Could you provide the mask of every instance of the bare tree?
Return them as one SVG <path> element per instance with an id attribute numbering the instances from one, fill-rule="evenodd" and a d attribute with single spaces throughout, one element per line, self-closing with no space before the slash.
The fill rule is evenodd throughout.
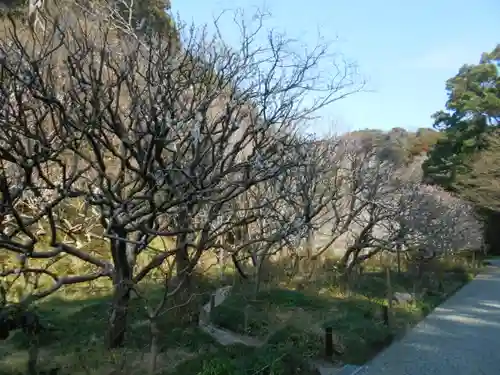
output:
<path id="1" fill-rule="evenodd" d="M 480 249 L 482 243 L 482 225 L 475 214 L 472 205 L 438 188 L 432 186 L 409 183 L 406 188 L 405 194 L 401 197 L 400 209 L 396 220 L 408 246 L 416 248 L 426 248 L 430 253 L 445 254 L 460 250 Z M 403 201 L 407 202 L 403 209 Z"/>
<path id="2" fill-rule="evenodd" d="M 349 273 L 354 266 L 383 251 L 399 254 L 403 251 L 408 252 L 424 249 L 429 253 L 443 254 L 458 249 L 481 247 L 481 225 L 473 214 L 472 208 L 464 202 L 445 193 L 420 184 L 417 176 L 403 167 L 381 158 L 379 146 L 368 139 L 356 137 L 346 140 L 343 152 L 336 150 L 336 154 L 341 161 L 338 167 L 333 169 L 329 186 L 330 192 L 326 214 L 329 219 L 325 228 L 330 229 L 330 239 L 317 254 L 328 250 L 329 246 L 344 246 L 344 251 L 340 263 L 341 267 Z"/>
<path id="3" fill-rule="evenodd" d="M 233 215 L 241 214 L 252 215 L 253 222 L 247 222 L 243 232 L 245 236 L 240 236 L 236 242 L 230 240 L 232 247 L 226 246 L 224 250 L 236 255 L 234 260 L 237 269 L 244 278 L 249 278 L 242 261 L 249 259 L 253 273 L 257 292 L 267 261 L 285 256 L 296 259 L 294 263 L 298 267 L 312 260 L 315 230 L 320 226 L 325 209 L 330 197 L 323 180 L 324 176 L 330 173 L 333 166 L 329 157 L 333 152 L 337 144 L 335 140 L 316 141 L 307 137 L 294 135 L 292 145 L 277 156 L 281 163 L 286 163 L 288 168 L 273 178 L 256 185 L 245 193 L 233 208 Z M 306 256 L 302 251 L 305 242 Z"/>
<path id="4" fill-rule="evenodd" d="M 286 199 L 295 224 L 300 230 L 295 232 L 295 240 L 294 247 L 301 249 L 294 254 L 297 258 L 298 264 L 304 266 L 313 266 L 318 258 L 318 248 L 316 235 L 321 228 L 331 220 L 327 207 L 338 198 L 337 184 L 331 185 L 333 176 L 337 173 L 343 156 L 342 141 L 336 137 L 327 137 L 323 139 L 312 138 L 302 140 L 294 151 L 298 162 L 296 167 L 290 171 L 287 184 Z M 311 277 L 314 267 L 308 270 L 302 269 L 303 274 L 308 273 Z"/>
<path id="5" fill-rule="evenodd" d="M 378 148 L 372 144 L 366 144 L 363 140 L 361 144 L 354 143 L 354 151 L 347 154 L 347 173 L 343 183 L 346 189 L 347 216 L 343 219 L 348 239 L 346 251 L 341 260 L 342 267 L 350 272 L 355 265 L 380 251 L 380 247 L 375 245 L 379 236 L 384 236 L 383 223 L 391 217 L 392 213 L 389 207 L 395 193 L 399 188 L 394 175 L 394 165 L 387 161 L 383 161 L 378 158 Z"/>
<path id="6" fill-rule="evenodd" d="M 262 27 L 259 19 L 255 31 L 241 23 L 241 44 L 234 49 L 216 36 L 212 38 L 203 30 L 181 28 L 181 50 L 171 48 L 170 38 L 157 34 L 139 37 L 131 30 L 115 20 L 111 12 L 87 12 L 61 6 L 60 13 L 48 16 L 44 36 L 24 33 L 13 20 L 9 28 L 9 37 L 0 42 L 0 97 L 2 101 L 0 134 L 2 167 L 0 182 L 0 249 L 19 257 L 20 264 L 2 274 L 42 274 L 54 281 L 49 288 L 35 290 L 21 299 L 23 304 L 44 297 L 66 285 L 106 277 L 111 278 L 114 286 L 113 305 L 109 319 L 108 346 L 121 346 L 125 334 L 130 293 L 151 271 L 173 257 L 175 262 L 177 285 L 168 294 L 169 298 L 181 291 L 190 291 L 192 273 L 203 252 L 216 248 L 218 239 L 234 229 L 254 221 L 260 210 L 254 206 L 247 215 L 230 215 L 235 200 L 265 182 L 276 179 L 296 164 L 296 159 L 279 157 L 294 147 L 293 129 L 323 107 L 358 89 L 352 80 L 350 67 L 332 66 L 332 76 L 320 78 L 316 69 L 322 58 L 328 58 L 326 46 L 321 46 L 301 56 L 283 36 L 270 33 L 266 47 L 255 44 Z M 62 256 L 74 257 L 90 265 L 91 273 L 84 275 L 60 275 L 51 271 L 51 261 Z M 73 234 L 76 224 L 84 226 L 88 236 L 100 234 L 107 239 L 108 253 L 104 258 L 77 244 L 84 237 Z M 153 248 L 152 240 L 159 237 L 172 238 L 173 247 Z M 280 242 L 284 234 L 266 232 L 267 243 Z M 307 106 L 303 100 L 309 92 L 314 92 L 315 100 Z M 31 265 L 32 259 L 46 260 L 40 268 Z M 236 253 L 255 241 L 251 239 L 237 248 Z M 46 247 L 40 247 L 42 228 Z M 141 256 L 150 259 L 139 268 Z"/>

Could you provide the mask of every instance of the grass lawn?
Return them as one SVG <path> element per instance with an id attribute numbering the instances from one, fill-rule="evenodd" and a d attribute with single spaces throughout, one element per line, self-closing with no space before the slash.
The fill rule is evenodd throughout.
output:
<path id="1" fill-rule="evenodd" d="M 302 290 L 295 290 L 292 284 L 266 283 L 256 296 L 251 292 L 253 285 L 237 285 L 229 298 L 214 311 L 213 319 L 217 325 L 238 332 L 267 339 L 264 347 L 252 348 L 239 346 L 223 347 L 192 324 L 179 324 L 181 312 L 171 311 L 162 316 L 158 322 L 162 333 L 158 363 L 159 374 L 188 375 L 264 375 L 268 374 L 307 375 L 315 373 L 308 369 L 306 359 L 321 357 L 324 351 L 324 326 L 333 327 L 336 348 L 340 353 L 331 360 L 355 364 L 363 363 L 377 353 L 409 325 L 413 324 L 469 279 L 463 267 L 448 267 L 441 292 L 429 290 L 415 305 L 397 307 L 394 311 L 394 326 L 390 329 L 383 324 L 381 312 L 385 299 L 385 275 L 375 269 L 367 271 L 356 283 L 349 294 L 341 293 L 338 286 L 327 277 L 305 286 Z M 40 369 L 61 368 L 59 375 L 72 374 L 146 374 L 148 361 L 149 333 L 146 317 L 139 301 L 132 301 L 129 316 L 130 326 L 124 348 L 112 351 L 105 350 L 106 319 L 110 303 L 110 285 L 70 287 L 37 304 L 37 308 L 46 324 L 54 328 L 42 337 Z M 0 343 L 0 375 L 25 374 L 28 344 L 22 333 L 18 332 Z M 221 284 L 217 277 L 203 277 L 198 280 L 199 292 L 203 300 L 208 300 L 208 294 Z M 393 291 L 408 291 L 411 285 L 408 280 L 393 273 Z M 143 287 L 150 303 L 158 300 L 162 289 L 153 284 Z"/>
<path id="2" fill-rule="evenodd" d="M 215 353 L 205 353 L 191 360 L 185 361 L 176 368 L 172 375 L 268 375 L 272 374 L 295 375 L 317 375 L 317 373 L 304 359 L 304 353 L 300 350 L 303 348 L 294 346 L 295 342 L 287 335 L 288 341 L 271 342 L 259 348 L 250 348 L 246 346 L 236 345 L 222 348 Z"/>
<path id="3" fill-rule="evenodd" d="M 302 333 L 300 345 L 311 357 L 321 357 L 324 352 L 324 327 L 332 327 L 334 334 L 334 341 L 337 353 L 332 360 L 353 364 L 362 364 L 378 353 L 396 337 L 420 320 L 436 306 L 468 281 L 470 277 L 462 268 L 450 267 L 444 277 L 442 285 L 434 290 L 427 288 L 427 292 L 413 304 L 401 304 L 394 307 L 391 328 L 384 324 L 382 306 L 387 305 L 385 292 L 386 288 L 385 273 L 376 271 L 366 272 L 357 282 L 351 293 L 345 294 L 340 292 L 338 287 L 333 285 L 311 285 L 304 290 L 281 287 L 267 288 L 255 295 L 250 288 L 242 287 L 234 291 L 226 301 L 215 309 L 212 320 L 215 325 L 240 333 L 271 340 L 280 337 L 284 340 L 290 330 Z M 404 274 L 398 277 L 395 271 L 391 275 L 393 291 L 411 291 L 412 282 Z"/>
<path id="4" fill-rule="evenodd" d="M 108 311 L 111 301 L 109 296 L 94 297 L 85 299 L 76 299 L 75 293 L 69 293 L 70 299 L 65 293 L 60 293 L 39 304 L 36 308 L 43 320 L 44 325 L 51 327 L 51 331 L 41 336 L 40 368 L 45 370 L 57 367 L 62 369 L 61 374 L 111 374 L 113 369 L 124 366 L 123 375 L 128 373 L 126 369 L 130 369 L 130 374 L 140 374 L 143 367 L 146 372 L 148 360 L 147 353 L 150 341 L 147 317 L 138 301 L 132 300 L 129 316 L 130 328 L 127 332 L 125 348 L 109 351 L 104 348 Z M 213 339 L 192 324 L 179 324 L 179 313 L 172 311 L 160 317 L 158 324 L 161 331 L 165 333 L 160 340 L 160 352 L 158 366 L 165 374 L 177 364 L 205 352 L 215 350 L 220 346 Z M 22 332 L 15 332 L 8 340 L 0 342 L 0 375 L 25 374 L 29 343 Z M 152 286 L 148 288 L 148 302 L 153 303 L 160 298 L 161 289 Z M 204 287 L 207 293 L 217 286 L 208 283 Z"/>

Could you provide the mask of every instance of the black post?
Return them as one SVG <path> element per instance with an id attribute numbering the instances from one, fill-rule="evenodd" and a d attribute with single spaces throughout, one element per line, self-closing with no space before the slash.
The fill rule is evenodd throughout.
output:
<path id="1" fill-rule="evenodd" d="M 382 307 L 383 317 L 383 321 L 384 323 L 388 328 L 389 324 L 389 311 L 388 306 L 383 305 Z"/>
<path id="2" fill-rule="evenodd" d="M 213 315 L 213 311 L 215 307 L 215 293 L 212 293 L 210 296 L 209 312 L 208 317 L 209 322 L 211 323 L 213 319 L 212 320 Z"/>
<path id="3" fill-rule="evenodd" d="M 326 327 L 325 330 L 325 356 L 330 359 L 333 355 L 333 331 L 332 327 Z"/>

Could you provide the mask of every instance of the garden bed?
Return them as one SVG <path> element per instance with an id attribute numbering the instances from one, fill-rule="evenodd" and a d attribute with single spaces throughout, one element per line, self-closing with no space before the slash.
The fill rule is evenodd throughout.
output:
<path id="1" fill-rule="evenodd" d="M 214 309 L 211 322 L 216 326 L 242 334 L 250 335 L 269 342 L 278 343 L 293 340 L 310 358 L 323 358 L 325 351 L 325 327 L 333 328 L 334 356 L 326 359 L 336 362 L 363 363 L 391 341 L 392 333 L 384 324 L 381 313 L 383 301 L 375 301 L 360 297 L 348 299 L 330 295 L 318 296 L 309 295 L 303 292 L 284 289 L 270 289 L 253 296 L 242 291 L 232 295 L 223 303 Z"/>
<path id="2" fill-rule="evenodd" d="M 394 338 L 402 335 L 410 328 L 467 282 L 472 276 L 463 267 L 445 264 L 443 270 L 441 283 L 426 285 L 412 303 L 394 303 L 391 317 L 390 326 L 384 316 L 384 306 L 387 306 L 386 291 L 386 277 L 384 272 L 368 272 L 359 278 L 348 294 L 341 293 L 338 287 L 329 285 L 324 286 L 312 285 L 300 291 L 289 288 L 269 287 L 256 294 L 251 286 L 242 286 L 233 290 L 232 294 L 220 305 L 215 308 L 211 316 L 212 324 L 221 328 L 269 342 L 287 342 L 292 334 L 301 338 L 297 344 L 312 358 L 324 358 L 325 348 L 325 327 L 333 328 L 334 355 L 327 360 L 353 364 L 364 364 L 391 343 Z M 412 290 L 413 282 L 405 273 L 392 272 L 391 276 L 393 292 L 407 292 Z"/>

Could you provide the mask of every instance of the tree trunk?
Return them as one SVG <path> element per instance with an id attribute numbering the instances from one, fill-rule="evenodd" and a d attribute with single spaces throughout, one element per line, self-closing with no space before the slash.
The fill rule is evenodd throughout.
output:
<path id="1" fill-rule="evenodd" d="M 388 325 L 391 330 L 393 327 L 393 297 L 394 299 L 392 287 L 391 278 L 390 268 L 386 266 L 386 280 L 387 292 L 388 314 Z"/>
<path id="2" fill-rule="evenodd" d="M 176 305 L 176 309 L 179 313 L 180 321 L 185 324 L 189 324 L 196 323 L 198 320 L 199 307 L 197 298 L 194 298 L 194 294 L 193 294 L 195 286 L 192 277 L 193 265 L 188 252 L 187 235 L 184 234 L 177 237 L 177 250 L 175 255 L 176 261 L 176 274 L 177 282 L 182 284 L 179 288 L 174 299 Z"/>
<path id="3" fill-rule="evenodd" d="M 339 263 L 344 272 L 348 272 L 352 271 L 355 261 L 357 250 L 355 247 L 349 247 L 344 254 L 340 260 Z M 353 260 L 349 262 L 352 256 Z"/>
<path id="4" fill-rule="evenodd" d="M 185 290 L 189 290 L 191 287 L 191 272 L 190 268 L 191 264 L 189 257 L 187 238 L 187 234 L 182 234 L 177 237 L 176 243 L 177 250 L 175 255 L 176 263 L 176 275 L 178 280 L 183 282 L 182 289 Z"/>
<path id="5" fill-rule="evenodd" d="M 27 372 L 28 375 L 39 375 L 38 366 L 38 361 L 40 345 L 39 344 L 39 339 L 37 335 L 28 335 L 29 345 L 28 353 Z"/>
<path id="6" fill-rule="evenodd" d="M 124 342 L 127 326 L 127 320 L 132 282 L 132 274 L 135 261 L 135 254 L 133 254 L 133 249 L 127 246 L 126 237 L 126 232 L 122 229 L 113 228 L 112 232 L 116 239 L 111 240 L 111 251 L 115 269 L 114 270 L 113 281 L 114 287 L 113 300 L 109 320 L 107 343 L 108 348 L 116 348 L 122 346 Z"/>
<path id="7" fill-rule="evenodd" d="M 397 271 L 399 277 L 401 274 L 401 244 L 398 243 L 396 246 L 397 264 Z"/>
<path id="8" fill-rule="evenodd" d="M 255 271 L 254 290 L 254 298 L 256 301 L 259 292 L 260 292 L 261 283 L 262 279 L 262 270 L 264 261 L 265 253 L 257 258 L 258 259 L 257 264 L 256 273 Z"/>
<path id="9" fill-rule="evenodd" d="M 484 218 L 484 238 L 485 242 L 488 246 L 489 251 L 490 255 L 500 255 L 500 237 L 498 229 L 500 226 L 500 212 L 496 212 L 491 210 L 485 209 L 479 209 L 478 211 L 480 215 Z"/>
<path id="10" fill-rule="evenodd" d="M 311 280 L 314 275 L 316 270 L 315 265 L 316 267 L 316 261 L 314 260 L 315 236 L 312 230 L 310 229 L 309 229 L 307 234 L 306 245 L 306 251 L 307 257 L 306 261 L 307 273 L 307 280 Z"/>
<path id="11" fill-rule="evenodd" d="M 175 255 L 176 267 L 176 275 L 179 282 L 183 282 L 182 289 L 184 291 L 189 291 L 191 288 L 191 262 L 189 256 L 189 252 L 188 233 L 182 233 L 177 236 L 176 241 L 176 248 L 177 250 Z M 179 228 L 184 230 L 190 227 L 188 220 L 189 214 L 189 207 L 188 210 L 181 212 L 178 220 L 178 224 Z"/>
<path id="12" fill-rule="evenodd" d="M 150 354 L 148 370 L 148 375 L 155 375 L 157 368 L 157 362 L 159 351 L 159 345 L 158 340 L 160 333 L 160 331 L 155 317 L 150 320 L 150 332 L 151 336 L 150 349 Z"/>
<path id="13" fill-rule="evenodd" d="M 130 287 L 125 285 L 125 283 L 121 283 L 115 286 L 112 308 L 109 320 L 108 335 L 108 341 L 107 345 L 109 349 L 120 347 L 123 345 L 125 339 L 125 335 L 127 327 L 127 321 L 130 296 Z"/>

